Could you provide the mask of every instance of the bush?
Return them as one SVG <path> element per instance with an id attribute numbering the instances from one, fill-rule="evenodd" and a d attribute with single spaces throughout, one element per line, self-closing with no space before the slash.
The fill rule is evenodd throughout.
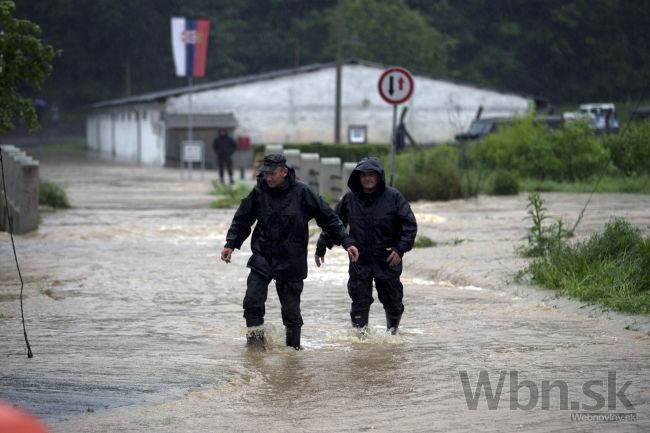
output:
<path id="1" fill-rule="evenodd" d="M 246 197 L 251 192 L 251 186 L 239 185 L 235 187 L 222 185 L 214 181 L 213 186 L 213 191 L 210 193 L 219 197 L 209 204 L 211 208 L 230 208 L 239 205 L 242 199 Z"/>
<path id="2" fill-rule="evenodd" d="M 532 117 L 529 116 L 505 125 L 496 132 L 475 143 L 470 149 L 470 161 L 475 166 L 489 169 L 510 171 L 521 177 L 567 181 L 583 180 L 595 175 L 603 168 L 609 157 L 609 153 L 600 140 L 595 137 L 585 122 L 572 122 L 557 130 L 548 130 L 544 125 L 534 123 Z"/>
<path id="3" fill-rule="evenodd" d="M 396 186 L 408 201 L 425 200 L 447 200 L 461 197 L 461 173 L 455 162 L 456 158 L 454 150 L 449 146 L 442 146 L 425 149 L 414 149 L 406 151 L 397 155 L 395 164 Z M 387 183 L 389 179 L 389 164 L 384 164 L 387 174 Z"/>
<path id="4" fill-rule="evenodd" d="M 422 235 L 417 235 L 417 236 L 414 243 L 414 248 L 424 248 L 433 247 L 437 245 L 437 243 L 430 238 L 426 236 Z"/>
<path id="5" fill-rule="evenodd" d="M 626 176 L 635 176 L 646 174 L 650 174 L 650 119 L 640 123 L 631 123 L 621 130 L 619 134 L 607 136 L 605 139 L 606 144 L 611 154 L 613 164 Z"/>
<path id="6" fill-rule="evenodd" d="M 616 219 L 606 225 L 604 232 L 596 234 L 589 239 L 572 246 L 564 244 L 553 250 L 553 254 L 547 255 L 533 262 L 526 271 L 532 278 L 533 282 L 585 301 L 599 303 L 619 311 L 634 313 L 650 314 L 650 239 L 644 239 L 639 229 L 623 219 Z"/>
<path id="7" fill-rule="evenodd" d="M 490 192 L 494 195 L 515 195 L 519 193 L 519 183 L 518 179 L 516 175 L 509 171 L 499 170 L 494 174 L 491 191 Z"/>
<path id="8" fill-rule="evenodd" d="M 70 203 L 64 190 L 59 186 L 51 182 L 43 180 L 40 180 L 39 189 L 39 205 L 49 206 L 56 209 L 65 209 L 70 208 Z"/>

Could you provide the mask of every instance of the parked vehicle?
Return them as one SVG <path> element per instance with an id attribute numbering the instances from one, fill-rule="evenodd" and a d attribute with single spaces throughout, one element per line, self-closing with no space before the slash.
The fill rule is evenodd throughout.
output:
<path id="1" fill-rule="evenodd" d="M 590 122 L 590 126 L 596 135 L 609 134 L 618 132 L 620 127 L 614 103 L 587 103 L 579 105 L 578 113 L 589 117 Z"/>
<path id="2" fill-rule="evenodd" d="M 518 118 L 516 117 L 487 117 L 473 120 L 469 128 L 466 132 L 460 133 L 455 135 L 455 139 L 458 141 L 474 140 L 479 139 L 489 134 L 496 132 L 501 125 L 508 125 Z M 533 119 L 533 123 L 542 124 L 551 129 L 561 128 L 565 122 L 561 115 L 538 115 Z"/>
<path id="3" fill-rule="evenodd" d="M 493 117 L 489 118 L 481 118 L 473 120 L 470 125 L 468 131 L 461 133 L 455 135 L 455 139 L 459 141 L 475 140 L 497 131 L 498 125 L 502 124 L 506 124 L 512 121 L 515 118 L 509 117 Z"/>
<path id="4" fill-rule="evenodd" d="M 640 122 L 644 121 L 649 118 L 650 118 L 650 106 L 643 106 L 645 107 L 640 107 L 634 110 L 630 115 L 630 121 L 636 122 Z"/>

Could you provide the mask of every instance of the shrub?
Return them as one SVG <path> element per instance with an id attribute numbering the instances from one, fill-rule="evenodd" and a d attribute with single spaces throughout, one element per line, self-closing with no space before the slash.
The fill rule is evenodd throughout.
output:
<path id="1" fill-rule="evenodd" d="M 54 183 L 40 179 L 39 190 L 39 205 L 49 206 L 56 209 L 65 209 L 70 208 L 70 203 L 64 190 L 59 186 Z"/>
<path id="2" fill-rule="evenodd" d="M 603 232 L 595 234 L 589 239 L 572 246 L 564 244 L 554 250 L 553 253 L 533 261 L 526 271 L 532 277 L 532 281 L 565 294 L 576 297 L 584 301 L 600 303 L 619 311 L 650 314 L 650 239 L 643 239 L 640 229 L 621 219 L 616 219 L 607 224 Z"/>
<path id="3" fill-rule="evenodd" d="M 397 155 L 395 164 L 396 186 L 408 201 L 425 200 L 447 200 L 461 197 L 461 173 L 455 162 L 456 158 L 455 153 L 451 147 L 445 145 L 427 149 L 412 149 Z M 389 164 L 385 164 L 387 175 L 387 182 L 389 177 Z"/>
<path id="4" fill-rule="evenodd" d="M 415 240 L 414 244 L 414 248 L 423 248 L 432 247 L 437 245 L 437 243 L 428 237 L 423 235 L 418 235 Z"/>
<path id="5" fill-rule="evenodd" d="M 491 194 L 496 195 L 514 195 L 518 194 L 519 190 L 519 182 L 517 176 L 509 171 L 499 170 L 494 174 L 491 191 L 490 190 Z"/>
<path id="6" fill-rule="evenodd" d="M 627 176 L 650 174 L 650 119 L 640 123 L 631 123 L 621 130 L 619 134 L 607 136 L 605 139 L 606 144 L 611 153 L 612 160 L 613 164 Z"/>
<path id="7" fill-rule="evenodd" d="M 549 134 L 549 139 L 555 156 L 561 162 L 559 171 L 550 178 L 556 180 L 573 181 L 584 180 L 599 174 L 605 168 L 609 160 L 609 151 L 602 140 L 594 136 L 593 132 L 585 122 L 570 122 L 563 128 L 554 131 Z"/>
<path id="8" fill-rule="evenodd" d="M 528 229 L 528 243 L 527 247 L 520 249 L 520 254 L 525 257 L 540 257 L 549 255 L 553 253 L 562 246 L 565 240 L 573 236 L 572 230 L 567 230 L 564 226 L 564 222 L 562 218 L 555 219 L 555 223 L 549 225 L 544 222 L 553 218 L 547 215 L 547 210 L 539 193 L 535 192 L 529 194 L 528 198 L 527 213 L 532 225 Z"/>
<path id="9" fill-rule="evenodd" d="M 524 117 L 500 128 L 497 132 L 486 137 L 474 144 L 470 150 L 470 160 L 474 166 L 495 170 L 504 170 L 512 172 L 520 177 L 536 178 L 541 180 L 548 179 L 562 181 L 572 181 L 586 179 L 596 174 L 603 168 L 609 157 L 609 153 L 601 141 L 595 137 L 585 122 L 572 122 L 557 130 L 548 130 L 544 125 L 534 123 L 532 117 Z"/>
<path id="10" fill-rule="evenodd" d="M 251 190 L 250 186 L 243 185 L 239 185 L 235 187 L 221 185 L 215 181 L 213 184 L 213 191 L 210 193 L 219 197 L 210 204 L 210 208 L 229 208 L 238 205 L 241 201 L 244 198 L 249 194 Z"/>

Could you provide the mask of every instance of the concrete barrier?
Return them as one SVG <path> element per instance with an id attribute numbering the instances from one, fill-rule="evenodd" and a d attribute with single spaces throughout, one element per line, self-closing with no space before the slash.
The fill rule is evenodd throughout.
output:
<path id="1" fill-rule="evenodd" d="M 320 159 L 319 181 L 319 190 L 321 195 L 335 203 L 339 201 L 342 197 L 341 180 L 341 159 L 338 157 L 324 157 Z"/>
<path id="2" fill-rule="evenodd" d="M 300 150 L 296 149 L 285 149 L 283 153 L 286 158 L 288 165 L 294 168 L 297 178 L 300 178 L 301 174 L 300 172 L 301 164 L 301 155 Z"/>
<path id="3" fill-rule="evenodd" d="M 348 180 L 350 175 L 358 163 L 355 162 L 344 162 L 342 169 L 341 183 L 342 195 L 350 191 L 349 187 L 347 185 Z"/>
<path id="4" fill-rule="evenodd" d="M 13 145 L 0 145 L 0 151 L 2 155 L 2 172 L 0 178 L 0 231 L 8 231 L 12 229 L 13 234 L 22 234 L 38 229 L 38 210 L 39 166 L 38 162 Z"/>
<path id="5" fill-rule="evenodd" d="M 283 152 L 283 145 L 281 144 L 266 144 L 265 147 L 264 154 L 265 156 L 271 154 L 279 154 Z"/>
<path id="6" fill-rule="evenodd" d="M 319 194 L 319 176 L 320 168 L 319 153 L 303 153 L 301 156 L 300 175 L 299 179 L 310 186 L 313 191 Z"/>

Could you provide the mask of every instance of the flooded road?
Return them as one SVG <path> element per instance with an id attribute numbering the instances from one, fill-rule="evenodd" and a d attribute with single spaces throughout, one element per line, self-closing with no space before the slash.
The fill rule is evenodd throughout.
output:
<path id="1" fill-rule="evenodd" d="M 526 235 L 526 197 L 482 197 L 477 200 L 413 204 L 421 232 L 442 245 L 413 251 L 405 255 L 405 312 L 398 336 L 385 335 L 383 310 L 377 300 L 371 308 L 369 338 L 360 340 L 349 327 L 346 254 L 340 249 L 328 253 L 324 268 L 311 264 L 303 295 L 303 352 L 285 348 L 277 294 L 270 288 L 265 322 L 271 341 L 266 352 L 246 349 L 241 304 L 245 290 L 249 241 L 228 266 L 218 259 L 234 210 L 208 210 L 211 171 L 201 180 L 181 181 L 178 170 L 110 165 L 101 162 L 41 159 L 41 177 L 64 186 L 74 207 L 67 211 L 43 213 L 39 231 L 14 238 L 25 287 L 25 313 L 34 359 L 27 359 L 20 321 L 19 284 L 8 234 L 0 232 L 0 398 L 36 412 L 54 432 L 303 431 L 315 432 L 402 431 L 647 431 L 650 427 L 650 329 L 647 318 L 608 314 L 536 289 L 512 285 L 512 273 L 524 266 L 513 250 Z M 617 214 L 650 231 L 650 196 L 600 195 L 593 198 L 577 233 L 587 237 Z M 550 213 L 575 221 L 588 195 L 542 194 Z M 572 420 L 572 414 L 627 415 L 627 421 Z"/>

